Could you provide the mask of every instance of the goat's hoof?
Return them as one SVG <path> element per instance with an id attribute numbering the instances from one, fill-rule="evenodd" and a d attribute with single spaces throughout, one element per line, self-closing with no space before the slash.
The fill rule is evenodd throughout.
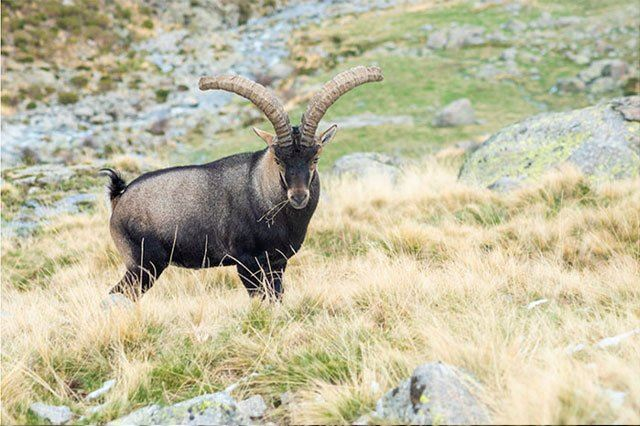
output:
<path id="1" fill-rule="evenodd" d="M 124 295 L 119 293 L 115 293 L 113 294 L 109 294 L 108 297 L 101 302 L 101 306 L 103 310 L 122 309 L 133 309 L 135 305 L 133 301 Z"/>

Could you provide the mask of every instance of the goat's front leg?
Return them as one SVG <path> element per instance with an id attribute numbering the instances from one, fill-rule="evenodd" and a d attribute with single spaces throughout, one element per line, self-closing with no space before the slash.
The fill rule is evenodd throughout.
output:
<path id="1" fill-rule="evenodd" d="M 282 284 L 284 272 L 287 264 L 287 260 L 280 258 L 276 260 L 271 260 L 267 254 L 263 256 L 254 258 L 250 261 L 240 262 L 237 266 L 238 273 L 243 284 L 251 297 L 259 296 L 263 299 L 270 299 L 281 300 L 283 292 L 283 288 Z"/>
<path id="2" fill-rule="evenodd" d="M 265 269 L 264 276 L 265 274 L 265 281 L 266 291 L 265 296 L 280 301 L 282 298 L 284 290 L 282 284 L 287 263 L 287 261 L 285 260 L 275 264 L 271 264 L 269 269 Z"/>

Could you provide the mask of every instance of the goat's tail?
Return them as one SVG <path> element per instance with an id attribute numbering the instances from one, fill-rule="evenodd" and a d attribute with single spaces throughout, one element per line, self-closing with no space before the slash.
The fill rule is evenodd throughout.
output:
<path id="1" fill-rule="evenodd" d="M 127 184 L 118 172 L 110 168 L 102 168 L 99 172 L 100 175 L 109 177 L 111 179 L 107 185 L 107 192 L 113 208 L 117 201 L 117 200 L 127 188 Z"/>

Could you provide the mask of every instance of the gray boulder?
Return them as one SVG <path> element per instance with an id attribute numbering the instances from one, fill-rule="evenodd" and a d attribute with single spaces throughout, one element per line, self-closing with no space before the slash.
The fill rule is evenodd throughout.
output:
<path id="1" fill-rule="evenodd" d="M 485 29 L 479 26 L 465 25 L 458 26 L 453 24 L 449 29 L 443 29 L 437 30 L 431 33 L 427 41 L 426 46 L 431 49 L 439 50 L 448 49 L 457 49 L 469 46 L 475 46 L 484 44 L 486 41 L 484 37 Z"/>
<path id="2" fill-rule="evenodd" d="M 567 112 L 541 114 L 507 127 L 497 132 L 466 158 L 459 175 L 460 180 L 496 189 L 507 190 L 538 179 L 548 171 L 564 163 L 572 164 L 587 176 L 595 180 L 610 180 L 640 176 L 640 97 L 634 96 L 605 101 L 591 107 Z"/>
<path id="3" fill-rule="evenodd" d="M 366 416 L 361 417 L 356 423 L 361 424 L 420 424 L 424 425 L 441 424 L 487 424 L 491 422 L 487 407 L 474 396 L 481 390 L 479 384 L 468 374 L 452 366 L 439 362 L 435 362 L 422 365 L 415 369 L 411 377 L 401 382 L 399 386 L 388 392 L 377 402 L 375 411 Z"/>
<path id="4" fill-rule="evenodd" d="M 595 95 L 599 95 L 614 91 L 618 91 L 622 88 L 637 74 L 637 70 L 630 66 L 624 61 L 617 59 L 602 59 L 591 63 L 588 67 L 579 72 L 576 77 L 564 78 L 559 78 L 551 92 L 568 93 L 573 93 L 585 91 Z"/>
<path id="5" fill-rule="evenodd" d="M 618 59 L 604 59 L 591 63 L 589 67 L 579 73 L 578 77 L 588 85 L 597 79 L 603 77 L 609 77 L 616 81 L 623 79 L 628 73 L 629 67 L 625 62 Z"/>
<path id="6" fill-rule="evenodd" d="M 433 125 L 437 127 L 452 127 L 468 125 L 476 123 L 475 112 L 469 99 L 463 98 L 464 99 L 459 99 L 449 104 L 437 113 L 434 120 Z"/>
<path id="7" fill-rule="evenodd" d="M 266 410 L 266 405 L 261 397 L 254 397 L 239 403 L 227 393 L 223 392 L 206 394 L 166 407 L 155 405 L 144 407 L 109 423 L 113 426 L 122 425 L 214 425 L 241 425 L 255 423 L 255 419 L 261 418 Z"/>
<path id="8" fill-rule="evenodd" d="M 46 420 L 55 425 L 60 425 L 64 424 L 68 422 L 73 418 L 73 414 L 68 406 L 53 406 L 45 404 L 40 402 L 37 402 L 30 405 L 30 410 L 38 417 L 42 419 Z"/>
<path id="9" fill-rule="evenodd" d="M 447 46 L 448 49 L 455 49 L 470 46 L 476 46 L 484 44 L 485 41 L 483 36 L 485 32 L 484 28 L 478 26 L 466 25 L 456 27 L 452 27 L 449 31 Z"/>
<path id="10" fill-rule="evenodd" d="M 339 158 L 334 165 L 333 170 L 334 174 L 339 176 L 348 175 L 355 176 L 360 178 L 377 175 L 381 175 L 395 180 L 398 174 L 400 161 L 397 159 L 388 155 L 371 152 L 361 152 L 349 154 Z"/>
<path id="11" fill-rule="evenodd" d="M 445 49 L 448 39 L 448 34 L 446 30 L 439 30 L 430 34 L 426 44 L 428 48 L 433 49 Z"/>

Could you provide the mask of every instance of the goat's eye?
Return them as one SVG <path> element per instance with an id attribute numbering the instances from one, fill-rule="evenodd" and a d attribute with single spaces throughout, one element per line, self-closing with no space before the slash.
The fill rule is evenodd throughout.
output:
<path id="1" fill-rule="evenodd" d="M 279 166 L 283 165 L 282 164 L 280 160 L 276 158 L 275 159 L 275 163 Z"/>

